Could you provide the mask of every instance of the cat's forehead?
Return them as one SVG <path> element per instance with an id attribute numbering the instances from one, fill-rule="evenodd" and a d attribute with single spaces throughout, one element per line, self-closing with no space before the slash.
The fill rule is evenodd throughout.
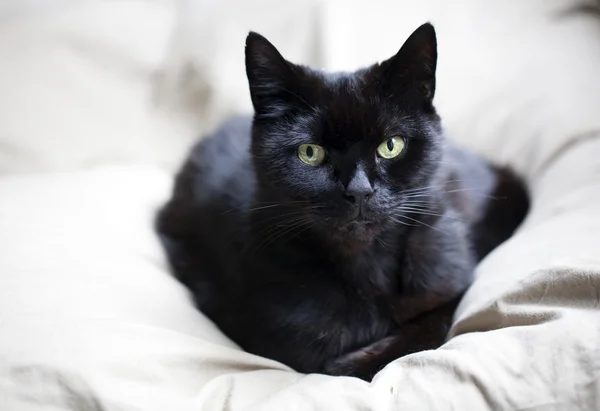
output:
<path id="1" fill-rule="evenodd" d="M 313 131 L 320 140 L 329 145 L 342 147 L 359 143 L 378 143 L 401 128 L 410 126 L 412 121 L 410 116 L 398 107 L 383 98 L 377 84 L 373 84 L 368 77 L 361 72 L 355 73 L 333 73 L 323 79 L 322 89 L 315 100 L 315 109 L 313 127 Z"/>

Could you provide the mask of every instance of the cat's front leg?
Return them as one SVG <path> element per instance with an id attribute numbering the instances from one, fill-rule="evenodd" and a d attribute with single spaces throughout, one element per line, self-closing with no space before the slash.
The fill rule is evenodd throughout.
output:
<path id="1" fill-rule="evenodd" d="M 390 296 L 388 302 L 394 318 L 397 324 L 402 324 L 449 302 L 460 298 L 473 281 L 476 262 L 467 227 L 459 217 L 455 210 L 448 208 L 441 217 L 428 219 L 423 225 L 416 227 L 407 240 L 407 245 L 400 274 L 402 289 L 400 293 Z"/>
<path id="2" fill-rule="evenodd" d="M 437 348 L 445 343 L 447 334 L 451 326 L 453 314 L 460 298 L 456 298 L 406 323 L 394 330 L 393 334 L 366 346 L 333 359 L 327 362 L 324 367 L 324 372 L 331 375 L 342 376 L 351 376 L 370 381 L 374 375 L 394 360 L 415 352 Z"/>
<path id="3" fill-rule="evenodd" d="M 398 335 L 385 338 L 360 349 L 353 351 L 331 360 L 325 363 L 323 371 L 325 374 L 337 376 L 348 376 L 360 378 L 369 382 L 379 369 L 387 364 L 383 357 L 393 346 L 396 346 L 401 343 Z"/>

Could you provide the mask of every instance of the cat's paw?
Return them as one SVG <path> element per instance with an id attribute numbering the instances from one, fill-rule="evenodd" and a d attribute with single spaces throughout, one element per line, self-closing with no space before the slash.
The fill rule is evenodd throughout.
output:
<path id="1" fill-rule="evenodd" d="M 356 358 L 356 353 L 352 353 L 334 359 L 326 363 L 323 369 L 323 373 L 334 376 L 341 376 L 354 377 L 369 381 L 375 376 L 371 373 L 365 372 L 363 363 Z"/>
<path id="2" fill-rule="evenodd" d="M 350 376 L 360 378 L 367 381 L 371 381 L 375 374 L 386 365 L 388 361 L 386 353 L 392 346 L 396 345 L 399 339 L 396 335 L 391 337 L 387 337 L 370 345 L 335 358 L 327 362 L 324 367 L 324 373 L 336 376 Z"/>

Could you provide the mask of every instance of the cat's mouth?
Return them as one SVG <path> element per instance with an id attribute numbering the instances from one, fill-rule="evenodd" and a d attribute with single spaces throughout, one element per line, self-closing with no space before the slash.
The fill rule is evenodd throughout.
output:
<path id="1" fill-rule="evenodd" d="M 374 215 L 361 208 L 357 207 L 347 218 L 341 225 L 342 227 L 353 228 L 375 228 L 380 222 Z"/>
<path id="2" fill-rule="evenodd" d="M 376 225 L 376 221 L 362 214 L 353 217 L 344 225 L 347 226 L 351 227 L 362 226 L 372 226 Z"/>
<path id="3" fill-rule="evenodd" d="M 353 239 L 358 240 L 370 241 L 381 229 L 381 223 L 378 221 L 360 214 L 339 226 L 339 231 L 343 234 L 351 236 Z"/>
<path id="4" fill-rule="evenodd" d="M 345 249 L 350 249 L 359 251 L 373 242 L 386 226 L 386 221 L 385 217 L 368 209 L 356 207 L 343 213 L 338 210 L 336 214 L 331 214 L 325 217 L 324 222 L 324 227 L 336 244 L 340 245 Z"/>
<path id="5" fill-rule="evenodd" d="M 337 244 L 337 248 L 345 254 L 351 254 L 358 253 L 369 247 L 380 233 L 383 227 L 381 223 L 363 216 L 358 216 L 342 224 L 337 225 L 335 229 L 331 234 L 331 238 Z"/>

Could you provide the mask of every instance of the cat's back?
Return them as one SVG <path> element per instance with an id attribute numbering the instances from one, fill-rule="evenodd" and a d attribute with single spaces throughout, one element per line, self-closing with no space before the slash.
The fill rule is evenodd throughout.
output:
<path id="1" fill-rule="evenodd" d="M 254 180 L 250 155 L 251 117 L 235 117 L 228 120 L 213 133 L 200 140 L 192 149 L 186 163 L 177 177 L 175 191 L 175 195 L 191 195 L 197 203 L 205 203 L 209 202 L 214 206 L 215 200 L 219 204 L 235 206 L 249 201 L 253 194 Z"/>
<path id="2" fill-rule="evenodd" d="M 509 238 L 524 219 L 529 209 L 529 195 L 523 180 L 509 168 L 492 164 L 472 152 L 447 141 L 440 175 L 445 181 L 444 190 L 447 197 L 469 225 L 473 247 L 477 255 L 477 260 L 481 260 L 491 251 Z"/>
<path id="3" fill-rule="evenodd" d="M 247 224 L 247 210 L 254 194 L 255 186 L 255 178 L 250 155 L 251 117 L 236 117 L 227 121 L 214 132 L 203 138 L 193 147 L 184 165 L 176 177 L 172 197 L 159 213 L 156 223 L 157 231 L 166 249 L 171 264 L 180 280 L 194 289 L 202 288 L 209 292 L 212 286 L 189 283 L 195 280 L 198 270 L 211 278 L 214 273 L 226 274 L 231 269 L 226 264 L 233 264 L 230 251 L 243 241 Z"/>

